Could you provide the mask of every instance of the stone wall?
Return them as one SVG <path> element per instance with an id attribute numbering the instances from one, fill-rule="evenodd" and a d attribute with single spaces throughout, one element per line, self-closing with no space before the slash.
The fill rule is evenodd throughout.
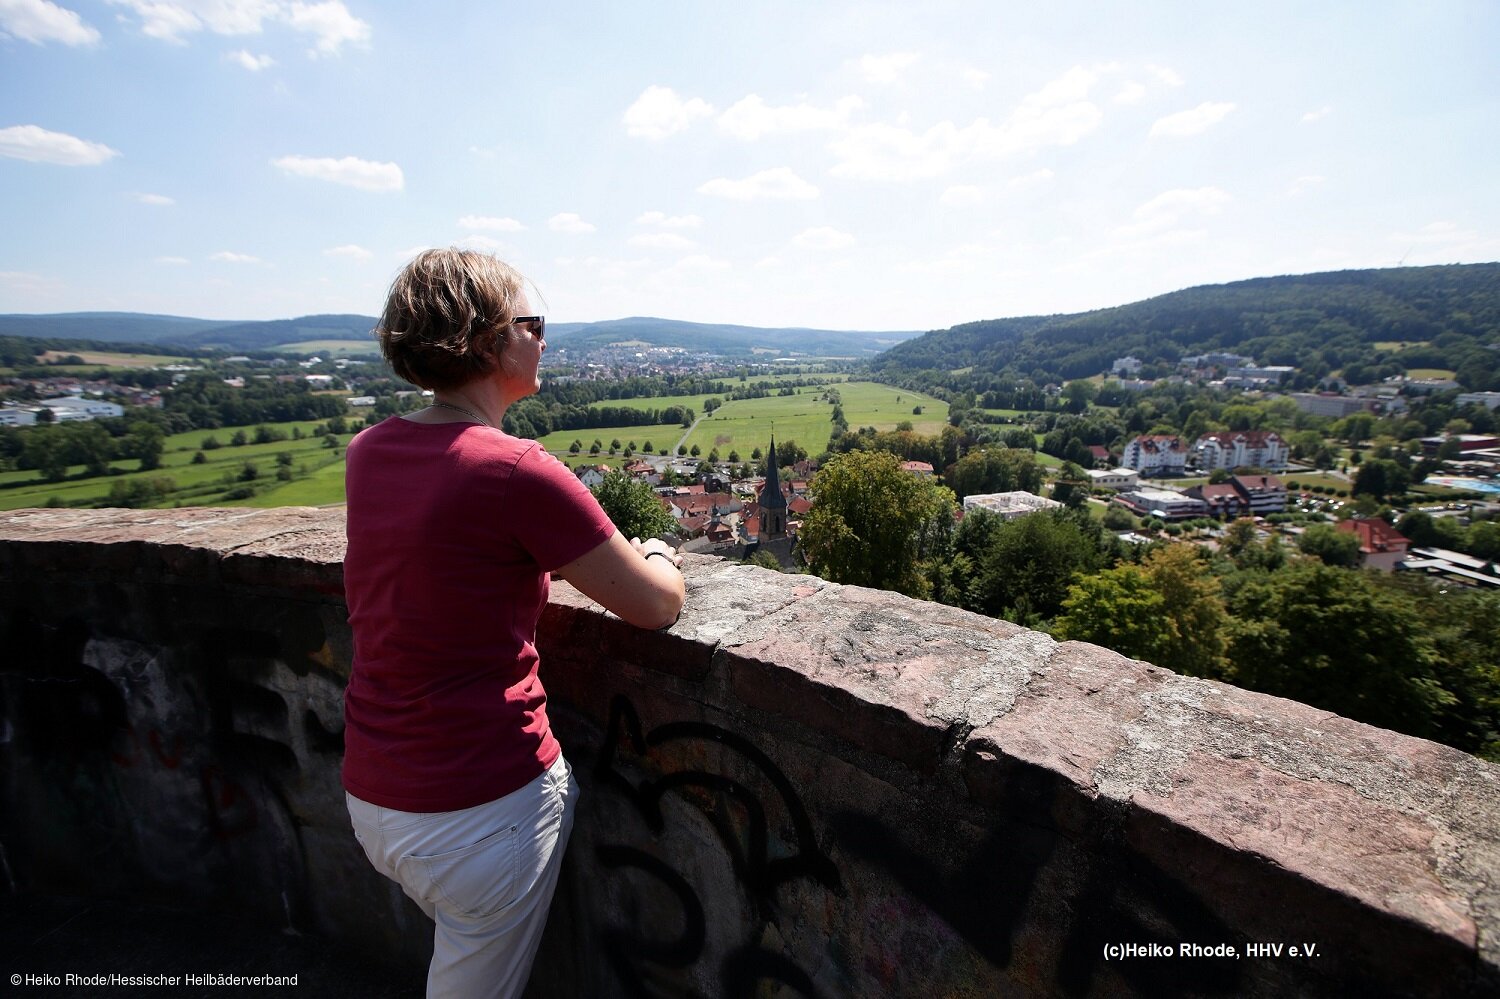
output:
<path id="1" fill-rule="evenodd" d="M 1181 676 L 1101 649 L 896 595 L 700 558 L 686 564 L 689 600 L 681 621 L 666 633 L 640 633 L 558 583 L 539 634 L 554 723 L 585 792 L 534 985 L 544 995 L 1350 994 L 1483 995 L 1500 987 L 1500 786 L 1496 770 L 1465 754 L 1281 700 Z M 285 510 L 23 511 L 0 515 L 0 849 L 22 890 L 123 895 L 246 908 L 268 919 L 422 963 L 431 944 L 421 913 L 367 867 L 349 832 L 337 776 L 350 639 L 341 597 L 342 513 Z M 1234 948 L 1238 957 L 1182 956 L 1183 944 Z"/>

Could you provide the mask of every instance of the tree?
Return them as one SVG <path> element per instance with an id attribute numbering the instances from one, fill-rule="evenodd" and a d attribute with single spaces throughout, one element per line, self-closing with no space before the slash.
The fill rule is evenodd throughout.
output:
<path id="1" fill-rule="evenodd" d="M 1327 565 L 1351 568 L 1358 566 L 1360 555 L 1359 539 L 1356 535 L 1327 524 L 1312 524 L 1297 539 L 1297 548 L 1304 553 L 1318 558 Z"/>
<path id="2" fill-rule="evenodd" d="M 573 454 L 577 454 L 581 452 L 583 448 L 581 440 L 576 439 L 569 445 L 569 452 Z"/>
<path id="3" fill-rule="evenodd" d="M 1141 567 L 1131 564 L 1124 565 L 1080 578 L 1070 586 L 1059 616 L 1054 623 L 1053 633 L 1058 639 L 1083 641 L 1107 647 L 1129 657 L 1154 663 L 1165 643 L 1166 632 L 1160 625 L 1164 599 Z"/>
<path id="4" fill-rule="evenodd" d="M 1438 662 L 1428 624 L 1409 601 L 1403 600 L 1372 578 L 1380 574 L 1352 572 L 1305 560 L 1276 573 L 1256 574 L 1234 589 L 1228 604 L 1235 623 L 1229 651 L 1231 683 L 1294 699 L 1362 721 L 1424 737 L 1434 735 L 1439 716 L 1455 699 L 1437 680 Z"/>
<path id="5" fill-rule="evenodd" d="M 1042 484 L 1042 467 L 1037 463 L 1034 451 L 1011 448 L 983 447 L 966 453 L 944 476 L 948 484 L 959 498 L 977 494 L 1016 491 L 1038 493 Z"/>
<path id="6" fill-rule="evenodd" d="M 602 482 L 592 489 L 593 494 L 619 531 L 628 538 L 637 537 L 647 539 L 669 532 L 675 527 L 675 520 L 649 486 L 645 483 L 631 478 L 618 470 L 612 470 L 605 475 Z"/>
<path id="7" fill-rule="evenodd" d="M 125 444 L 126 451 L 139 460 L 139 467 L 143 472 L 160 468 L 160 461 L 164 448 L 164 434 L 160 427 L 148 421 L 142 420 L 132 423 Z"/>
<path id="8" fill-rule="evenodd" d="M 986 549 L 980 554 L 977 579 L 970 589 L 970 598 L 978 602 L 969 609 L 1023 623 L 1038 623 L 1057 614 L 1076 574 L 1093 572 L 1101 567 L 1102 555 L 1094 540 L 1086 535 L 1075 517 L 1062 510 L 1032 514 L 998 524 Z"/>
<path id="9" fill-rule="evenodd" d="M 1354 496 L 1369 495 L 1380 501 L 1390 495 L 1399 495 L 1405 492 L 1410 480 L 1407 471 L 1394 461 L 1382 459 L 1375 459 L 1363 463 L 1354 477 L 1351 491 Z"/>
<path id="10" fill-rule="evenodd" d="M 932 591 L 928 562 L 946 556 L 956 503 L 951 491 L 935 482 L 906 473 L 898 456 L 878 451 L 857 451 L 834 456 L 816 473 L 810 485 L 817 502 L 802 524 L 799 545 L 812 570 L 831 581 L 893 590 L 913 596 L 926 596 Z"/>
<path id="11" fill-rule="evenodd" d="M 1219 579 L 1209 572 L 1197 545 L 1173 544 L 1153 551 L 1144 561 L 1143 567 L 1153 586 L 1163 599 L 1163 612 L 1160 622 L 1165 641 L 1149 661 L 1180 673 L 1208 677 L 1223 677 L 1227 666 L 1226 652 L 1230 623 Z"/>
<path id="12" fill-rule="evenodd" d="M 693 457 L 698 457 L 701 453 L 701 449 L 699 445 L 694 443 L 689 450 L 689 454 Z M 679 453 L 681 452 L 681 448 L 679 448 Z"/>

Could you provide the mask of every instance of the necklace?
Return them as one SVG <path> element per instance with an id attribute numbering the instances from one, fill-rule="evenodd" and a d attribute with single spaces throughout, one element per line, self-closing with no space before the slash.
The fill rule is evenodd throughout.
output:
<path id="1" fill-rule="evenodd" d="M 462 407 L 438 400 L 434 400 L 430 405 L 430 407 L 447 409 L 458 412 L 469 417 L 479 423 L 494 430 L 494 426 L 489 421 L 469 410 Z"/>

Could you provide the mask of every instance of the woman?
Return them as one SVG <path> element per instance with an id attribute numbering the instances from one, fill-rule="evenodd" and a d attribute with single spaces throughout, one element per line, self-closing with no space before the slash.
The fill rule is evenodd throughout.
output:
<path id="1" fill-rule="evenodd" d="M 576 805 L 577 786 L 549 727 L 534 638 L 553 572 L 634 626 L 657 629 L 675 621 L 685 597 L 679 557 L 660 540 L 626 542 L 579 480 L 533 441 L 517 439 L 499 429 L 507 407 L 537 391 L 546 320 L 531 313 L 521 274 L 489 255 L 451 249 L 424 251 L 394 281 L 377 332 L 383 352 L 396 374 L 435 393 L 428 408 L 367 428 L 347 448 L 348 543 L 344 582 L 356 652 L 347 697 L 343 786 L 356 835 L 375 868 L 398 883 L 435 922 L 434 953 L 428 976 L 428 996 L 517 996 L 526 984 L 546 918 Z"/>

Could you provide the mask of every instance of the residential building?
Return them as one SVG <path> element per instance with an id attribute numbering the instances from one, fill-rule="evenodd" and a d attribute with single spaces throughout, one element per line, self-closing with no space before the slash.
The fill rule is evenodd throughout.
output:
<path id="1" fill-rule="evenodd" d="M 1475 404 L 1482 405 L 1491 410 L 1500 407 L 1500 392 L 1482 391 L 1483 392 L 1462 393 L 1457 396 L 1455 402 L 1460 406 Z"/>
<path id="2" fill-rule="evenodd" d="M 1137 437 L 1125 446 L 1121 460 L 1121 465 L 1149 477 L 1181 475 L 1186 471 L 1187 449 L 1180 437 L 1173 435 L 1144 435 Z"/>
<path id="3" fill-rule="evenodd" d="M 934 472 L 933 466 L 929 463 L 920 461 L 906 461 L 901 465 L 904 470 L 923 478 L 929 478 L 933 476 Z"/>
<path id="4" fill-rule="evenodd" d="M 1062 503 L 1024 491 L 1014 491 L 1001 493 L 968 495 L 963 501 L 963 508 L 965 513 L 978 509 L 997 515 L 1006 520 L 1012 520 L 1033 513 L 1063 507 Z"/>
<path id="5" fill-rule="evenodd" d="M 1245 500 L 1252 515 L 1259 516 L 1285 511 L 1287 503 L 1287 491 L 1283 483 L 1274 475 L 1233 476 L 1229 482 Z"/>
<path id="6" fill-rule="evenodd" d="M 1203 500 L 1175 490 L 1143 487 L 1122 492 L 1114 500 L 1140 516 L 1159 518 L 1166 521 L 1190 519 L 1208 515 L 1208 504 Z"/>
<path id="7" fill-rule="evenodd" d="M 1089 477 L 1091 487 L 1117 490 L 1132 489 L 1138 486 L 1140 478 L 1139 473 L 1129 468 L 1118 467 L 1113 469 L 1096 469 L 1086 470 Z"/>
<path id="8" fill-rule="evenodd" d="M 1299 409 L 1312 415 L 1342 418 L 1358 412 L 1375 411 L 1376 399 L 1341 395 L 1322 391 L 1321 393 L 1290 393 L 1289 397 L 1295 402 Z"/>
<path id="9" fill-rule="evenodd" d="M 1410 541 L 1393 527 L 1380 518 L 1354 518 L 1338 522 L 1335 526 L 1338 531 L 1355 534 L 1360 542 L 1360 566 L 1385 571 L 1393 571 L 1406 557 Z"/>
<path id="10" fill-rule="evenodd" d="M 1196 485 L 1185 490 L 1186 495 L 1202 500 L 1207 505 L 1208 515 L 1221 519 L 1235 519 L 1248 514 L 1250 507 L 1248 500 L 1230 483 Z"/>
<path id="11" fill-rule="evenodd" d="M 1289 456 L 1289 447 L 1283 439 L 1273 431 L 1259 430 L 1213 432 L 1199 437 L 1193 446 L 1192 453 L 1197 467 L 1202 470 L 1230 469 L 1240 467 L 1256 467 L 1278 470 L 1286 469 Z"/>
<path id="12" fill-rule="evenodd" d="M 1295 367 L 1287 365 L 1275 365 L 1263 366 L 1243 365 L 1229 368 L 1225 380 L 1226 384 L 1252 385 L 1269 384 L 1278 384 L 1295 371 Z"/>
<path id="13" fill-rule="evenodd" d="M 1140 372 L 1143 362 L 1132 356 L 1125 356 L 1114 360 L 1111 370 L 1111 374 L 1118 375 L 1135 376 Z"/>
<path id="14" fill-rule="evenodd" d="M 1246 356 L 1224 352 L 1211 352 L 1205 354 L 1183 357 L 1179 363 L 1183 366 L 1194 368 L 1203 368 L 1218 367 L 1229 368 L 1253 365 L 1253 358 Z"/>

